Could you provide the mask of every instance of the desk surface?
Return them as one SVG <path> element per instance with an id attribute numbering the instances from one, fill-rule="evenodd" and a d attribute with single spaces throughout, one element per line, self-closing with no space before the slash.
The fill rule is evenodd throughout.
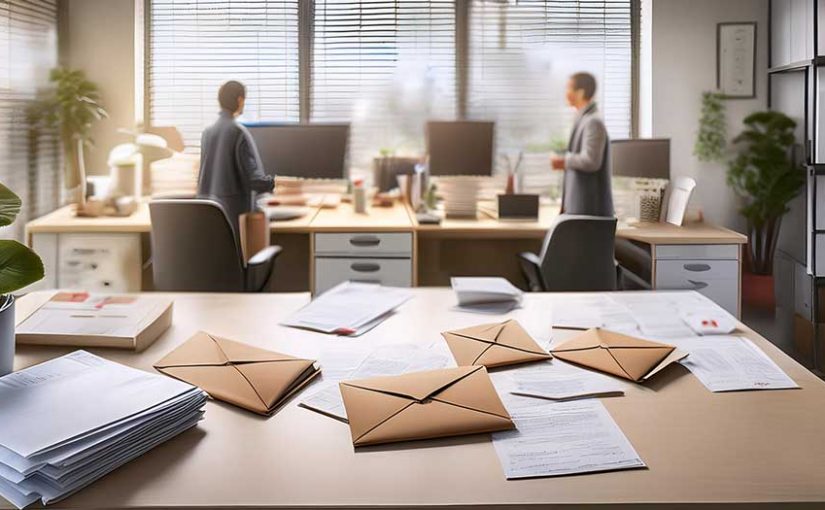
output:
<path id="1" fill-rule="evenodd" d="M 440 225 L 420 225 L 406 206 L 398 202 L 391 208 L 370 207 L 365 215 L 354 213 L 351 204 L 343 203 L 336 208 L 322 209 L 312 208 L 309 214 L 293 220 L 271 223 L 272 232 L 293 233 L 334 231 L 415 231 L 424 236 L 436 237 L 542 238 L 558 213 L 557 205 L 541 205 L 539 221 L 500 221 L 480 212 L 477 219 L 465 219 L 445 218 Z M 616 236 L 651 244 L 744 244 L 748 240 L 746 236 L 728 229 L 705 223 L 692 223 L 679 227 L 664 223 L 640 223 L 636 224 L 620 224 Z M 150 232 L 151 228 L 147 203 L 143 203 L 134 215 L 127 217 L 79 218 L 74 216 L 72 206 L 64 207 L 26 224 L 27 234 L 84 232 L 95 233 L 119 233 Z"/>
<path id="2" fill-rule="evenodd" d="M 572 505 L 648 503 L 645 508 L 671 508 L 673 503 L 694 503 L 706 509 L 714 503 L 743 503 L 742 509 L 760 503 L 798 502 L 800 507 L 821 508 L 825 502 L 823 425 L 825 421 L 825 384 L 753 331 L 744 332 L 803 388 L 795 390 L 712 394 L 681 366 L 669 368 L 648 385 L 631 387 L 625 396 L 605 399 L 604 404 L 650 469 L 553 478 L 506 481 L 489 437 L 482 435 L 353 450 L 347 425 L 297 406 L 294 400 L 269 420 L 218 402 L 208 402 L 206 418 L 199 426 L 125 466 L 55 507 L 78 508 L 242 507 L 253 508 L 316 507 L 444 507 L 485 506 L 489 508 L 568 508 Z M 449 289 L 415 289 L 415 297 L 377 329 L 357 339 L 338 338 L 280 327 L 277 323 L 308 300 L 307 294 L 213 295 L 175 294 L 174 326 L 142 354 L 97 349 L 93 352 L 119 362 L 145 369 L 199 329 L 299 356 L 316 356 L 322 348 L 415 342 L 426 344 L 440 340 L 439 331 L 500 319 L 452 310 L 455 298 Z M 15 361 L 17 369 L 63 354 L 69 349 L 21 346 Z M 564 299 L 565 294 L 530 294 L 525 299 Z M 556 331 L 557 338 L 567 337 L 571 332 Z"/>

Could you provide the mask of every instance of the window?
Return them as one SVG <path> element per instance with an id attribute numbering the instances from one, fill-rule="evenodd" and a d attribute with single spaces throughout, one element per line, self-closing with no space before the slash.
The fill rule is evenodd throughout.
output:
<path id="1" fill-rule="evenodd" d="M 423 125 L 428 118 L 452 119 L 466 113 L 467 117 L 497 121 L 497 148 L 501 151 L 521 149 L 545 153 L 552 144 L 565 144 L 573 114 L 564 102 L 564 87 L 569 74 L 582 70 L 594 73 L 599 81 L 598 99 L 611 137 L 620 138 L 632 135 L 633 18 L 635 0 L 151 0 L 149 37 L 149 118 L 154 125 L 177 125 L 191 148 L 197 150 L 200 131 L 216 117 L 216 89 L 225 79 L 238 79 L 250 86 L 246 118 L 252 120 L 351 122 L 350 165 L 355 169 L 370 169 L 371 159 L 382 151 L 419 154 L 423 149 Z M 546 169 L 546 157 L 535 159 Z"/>
<path id="2" fill-rule="evenodd" d="M 424 122 L 429 118 L 454 118 L 456 110 L 455 89 L 455 2 L 451 0 L 418 1 L 406 0 L 391 1 L 373 0 L 358 1 L 338 0 L 315 0 L 311 118 L 315 121 L 352 121 L 350 157 L 352 166 L 368 168 L 372 158 L 382 150 L 419 152 L 423 147 Z"/>
<path id="3" fill-rule="evenodd" d="M 151 0 L 149 39 L 150 48 L 149 83 L 150 119 L 153 126 L 175 126 L 181 131 L 188 151 L 199 152 L 202 129 L 214 121 L 218 112 L 217 91 L 222 82 L 233 79 L 243 82 L 249 89 L 244 118 L 250 120 L 299 121 L 298 0 L 285 1 L 255 0 Z"/>
<path id="4" fill-rule="evenodd" d="M 564 92 L 568 77 L 578 71 L 592 72 L 598 80 L 597 99 L 610 136 L 614 138 L 625 138 L 631 135 L 632 97 L 631 82 L 631 0 L 521 0 L 517 2 L 495 2 L 476 0 L 472 3 L 470 26 L 470 59 L 468 113 L 470 117 L 497 120 L 497 149 L 504 151 L 525 147 L 548 150 L 551 146 L 566 144 L 574 113 L 566 106 Z"/>
<path id="5" fill-rule="evenodd" d="M 53 210 L 59 204 L 61 189 L 60 154 L 57 136 L 52 132 L 33 133 L 27 127 L 27 110 L 34 100 L 39 89 L 47 85 L 49 70 L 57 64 L 57 0 L 0 0 L 0 181 L 20 196 L 24 204 L 20 216 L 12 227 L 4 229 L 1 236 L 22 239 L 23 225 L 29 219 Z"/>

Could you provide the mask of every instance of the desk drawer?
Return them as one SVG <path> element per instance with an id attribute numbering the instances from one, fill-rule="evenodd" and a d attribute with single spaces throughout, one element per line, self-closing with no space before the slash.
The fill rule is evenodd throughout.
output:
<path id="1" fill-rule="evenodd" d="M 731 260 L 738 259 L 739 253 L 739 245 L 733 244 L 710 244 L 706 245 L 657 245 L 655 248 L 655 256 L 657 260 L 662 259 L 674 260 L 697 259 L 702 259 Z"/>
<path id="2" fill-rule="evenodd" d="M 367 256 L 383 256 L 410 257 L 412 253 L 412 233 L 360 233 L 354 232 L 352 233 L 321 233 L 315 234 L 315 254 L 319 256 L 350 256 L 354 257 Z"/>
<path id="3" fill-rule="evenodd" d="M 656 264 L 656 283 L 655 288 L 661 290 L 686 289 L 696 290 L 709 298 L 736 316 L 738 311 L 739 262 L 735 260 L 659 260 Z"/>
<path id="4" fill-rule="evenodd" d="M 410 258 L 385 259 L 369 258 L 335 258 L 317 257 L 315 261 L 315 294 L 319 294 L 345 281 L 356 281 L 374 283 L 379 283 L 383 285 L 401 287 L 410 287 L 412 283 L 412 262 Z"/>

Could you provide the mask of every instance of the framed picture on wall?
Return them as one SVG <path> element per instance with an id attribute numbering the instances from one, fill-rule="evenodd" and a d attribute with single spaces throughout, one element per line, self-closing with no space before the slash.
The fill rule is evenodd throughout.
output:
<path id="1" fill-rule="evenodd" d="M 717 23 L 717 88 L 721 94 L 727 98 L 756 98 L 755 86 L 756 78 L 756 48 L 757 26 L 755 22 L 738 22 L 734 23 Z"/>

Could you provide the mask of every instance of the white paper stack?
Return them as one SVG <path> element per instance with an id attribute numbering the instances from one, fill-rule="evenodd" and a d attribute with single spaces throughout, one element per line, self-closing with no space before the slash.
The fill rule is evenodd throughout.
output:
<path id="1" fill-rule="evenodd" d="M 436 185 L 439 194 L 443 200 L 445 214 L 449 217 L 470 217 L 474 218 L 477 216 L 479 200 L 493 198 L 496 191 L 501 188 L 501 180 L 493 177 L 479 176 L 451 176 L 449 177 L 439 177 Z"/>
<path id="2" fill-rule="evenodd" d="M 412 297 L 412 293 L 409 289 L 383 286 L 370 283 L 344 282 L 316 297 L 313 301 L 290 316 L 282 325 L 345 336 L 358 336 L 370 330 L 388 318 L 394 310 Z"/>
<path id="3" fill-rule="evenodd" d="M 465 310 L 486 313 L 505 313 L 519 306 L 523 298 L 523 292 L 504 278 L 498 277 L 452 277 L 451 285 L 456 294 L 459 308 Z"/>
<path id="4" fill-rule="evenodd" d="M 202 417 L 206 395 L 196 387 L 173 379 L 127 367 L 81 351 L 70 354 L 0 378 L 0 495 L 20 509 L 39 500 L 46 504 L 58 501 L 81 489 L 124 464 L 197 424 Z"/>

